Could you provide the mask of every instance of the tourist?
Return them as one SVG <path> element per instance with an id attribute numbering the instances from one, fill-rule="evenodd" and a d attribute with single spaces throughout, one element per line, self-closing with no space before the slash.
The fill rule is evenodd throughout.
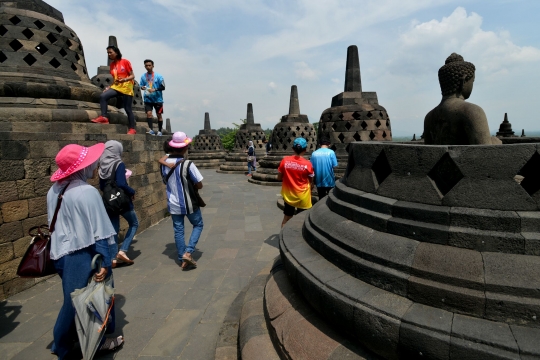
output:
<path id="1" fill-rule="evenodd" d="M 163 95 L 162 93 L 165 89 L 165 84 L 163 76 L 153 71 L 154 67 L 154 61 L 148 59 L 144 61 L 144 65 L 147 72 L 141 76 L 140 82 L 141 88 L 144 92 L 144 98 L 145 110 L 147 117 L 147 121 L 149 129 L 148 133 L 151 135 L 157 135 L 153 130 L 153 119 L 152 112 L 154 108 L 158 119 L 158 129 L 157 136 L 162 136 L 163 118 L 162 119 L 163 109 Z"/>
<path id="2" fill-rule="evenodd" d="M 248 165 L 248 172 L 247 176 L 251 178 L 252 174 L 251 168 L 253 168 L 253 171 L 256 171 L 256 159 L 255 150 L 254 146 L 253 141 L 249 141 L 248 144 L 248 149 L 244 152 L 247 152 L 248 156 L 247 167 Z"/>
<path id="3" fill-rule="evenodd" d="M 115 214 L 107 212 L 116 233 L 118 234 L 120 227 L 120 215 L 128 222 L 128 229 L 126 233 L 120 250 L 118 250 L 118 235 L 114 235 L 115 243 L 111 245 L 111 251 L 112 267 L 115 268 L 118 260 L 126 264 L 130 265 L 135 262 L 126 255 L 129 247 L 137 231 L 139 225 L 132 201 L 135 197 L 135 190 L 128 185 L 126 179 L 126 168 L 121 158 L 123 147 L 120 142 L 114 140 L 110 140 L 105 143 L 105 148 L 104 152 L 100 158 L 99 177 L 99 181 L 100 189 L 103 191 L 108 181 L 113 175 L 117 186 L 123 190 L 125 194 L 129 196 L 129 210 L 119 214 Z"/>
<path id="4" fill-rule="evenodd" d="M 315 173 L 315 185 L 317 188 L 319 200 L 325 197 L 335 185 L 335 177 L 333 168 L 338 165 L 337 159 L 334 151 L 330 149 L 331 142 L 328 138 L 324 137 L 320 139 L 320 148 L 312 153 L 310 160 Z"/>
<path id="5" fill-rule="evenodd" d="M 190 267 L 196 267 L 196 263 L 192 255 L 203 229 L 203 220 L 200 208 L 198 203 L 195 189 L 201 189 L 203 186 L 202 182 L 203 178 L 196 166 L 192 161 L 185 159 L 188 150 L 188 146 L 193 139 L 187 137 L 185 133 L 176 131 L 173 135 L 172 140 L 168 142 L 168 147 L 164 150 L 170 155 L 165 159 L 160 159 L 167 163 L 167 166 L 162 166 L 161 169 L 167 187 L 168 207 L 173 223 L 174 234 L 178 257 L 182 270 L 186 270 Z M 193 227 L 188 245 L 186 246 L 184 236 L 184 219 L 186 216 Z M 172 170 L 173 174 L 169 175 Z"/>
<path id="6" fill-rule="evenodd" d="M 272 148 L 272 144 L 265 138 L 263 141 L 263 142 L 265 146 L 265 150 L 267 156 L 269 152 L 270 152 Z"/>
<path id="7" fill-rule="evenodd" d="M 113 78 L 113 83 L 110 87 L 106 87 L 100 97 L 101 115 L 91 121 L 95 123 L 109 124 L 108 105 L 108 101 L 112 98 L 117 97 L 117 108 L 123 107 L 127 115 L 129 129 L 127 133 L 131 135 L 136 134 L 135 126 L 136 126 L 134 115 L 132 110 L 134 91 L 133 92 L 134 78 L 135 78 L 130 60 L 123 59 L 120 50 L 115 46 L 107 46 L 107 52 L 109 59 L 113 60 L 110 66 L 110 72 Z M 119 100 L 123 103 L 118 104 Z"/>
<path id="8" fill-rule="evenodd" d="M 292 218 L 295 212 L 301 212 L 312 207 L 311 195 L 311 191 L 313 184 L 314 173 L 312 164 L 302 156 L 306 153 L 307 147 L 307 142 L 304 138 L 298 137 L 293 141 L 293 150 L 295 155 L 291 156 L 287 156 L 283 158 L 278 168 L 278 175 L 277 180 L 282 182 L 282 188 L 281 192 L 284 202 L 284 217 L 282 223 L 282 227 Z"/>
<path id="9" fill-rule="evenodd" d="M 115 231 L 106 213 L 101 196 L 95 188 L 87 183 L 88 179 L 95 177 L 99 158 L 104 150 L 104 144 L 100 143 L 89 148 L 74 144 L 68 145 L 61 149 L 56 158 L 58 169 L 51 177 L 53 184 L 47 195 L 47 205 L 48 223 L 51 224 L 60 194 L 65 188 L 54 229 L 51 235 L 51 250 L 50 255 L 61 279 L 64 300 L 53 331 L 54 340 L 51 350 L 60 359 L 66 359 L 77 337 L 75 321 L 75 309 L 72 303 L 71 292 L 87 286 L 89 278 L 93 275 L 96 282 L 101 282 L 112 274 L 109 244 L 113 243 Z M 116 350 L 124 341 L 122 336 L 111 338 L 103 338 L 100 350 Z M 102 268 L 95 275 L 91 267 L 92 258 L 97 254 L 102 255 Z M 111 314 L 112 322 L 108 325 L 107 333 L 114 332 L 115 328 L 114 308 Z"/>

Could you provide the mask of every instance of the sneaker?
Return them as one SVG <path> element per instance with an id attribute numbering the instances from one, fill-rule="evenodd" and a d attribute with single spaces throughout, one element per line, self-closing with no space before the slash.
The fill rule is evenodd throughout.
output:
<path id="1" fill-rule="evenodd" d="M 146 133 L 152 135 L 156 135 L 156 133 L 152 130 L 150 130 Z"/>
<path id="2" fill-rule="evenodd" d="M 103 116 L 100 116 L 96 118 L 91 120 L 91 122 L 95 123 L 108 124 L 109 124 L 109 119 Z"/>
<path id="3" fill-rule="evenodd" d="M 136 134 L 136 130 L 134 129 L 128 129 L 130 130 L 126 133 L 130 135 L 134 135 Z"/>
<path id="4" fill-rule="evenodd" d="M 158 131 L 157 136 L 162 136 L 162 132 Z"/>

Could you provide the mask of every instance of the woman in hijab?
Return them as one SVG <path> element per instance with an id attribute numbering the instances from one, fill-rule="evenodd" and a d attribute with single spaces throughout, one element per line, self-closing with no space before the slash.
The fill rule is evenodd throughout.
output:
<path id="1" fill-rule="evenodd" d="M 131 265 L 135 262 L 127 257 L 127 252 L 132 241 L 137 231 L 139 225 L 132 201 L 135 196 L 135 190 L 128 186 L 126 179 L 126 168 L 121 158 L 123 147 L 121 143 L 114 140 L 110 140 L 105 143 L 105 149 L 99 160 L 100 165 L 99 169 L 100 189 L 104 189 L 109 179 L 114 176 L 117 186 L 123 189 L 126 194 L 130 197 L 130 209 L 121 214 L 124 219 L 128 222 L 129 227 L 125 235 L 120 251 L 118 249 L 118 236 L 115 234 L 115 242 L 111 247 L 112 268 L 116 268 L 117 259 L 127 264 Z M 110 219 L 117 234 L 120 226 L 120 214 L 107 213 Z"/>
<path id="2" fill-rule="evenodd" d="M 251 172 L 251 168 L 253 167 L 253 171 L 256 171 L 256 160 L 255 151 L 253 143 L 253 141 L 249 141 L 248 144 L 247 155 L 248 153 L 248 158 L 251 158 L 251 161 L 248 161 L 247 165 L 248 167 L 248 172 L 247 176 L 250 177 L 252 176 Z"/>
<path id="3" fill-rule="evenodd" d="M 64 301 L 53 330 L 54 340 L 51 351 L 61 359 L 66 358 L 72 348 L 77 336 L 75 321 L 75 312 L 70 295 L 74 290 L 86 287 L 89 279 L 92 275 L 91 262 L 94 256 L 99 253 L 102 257 L 102 269 L 93 276 L 99 283 L 112 273 L 109 251 L 109 244 L 113 243 L 115 231 L 107 215 L 99 192 L 87 183 L 87 179 L 93 178 L 98 165 L 98 160 L 104 149 L 104 143 L 88 147 L 72 144 L 64 147 L 55 158 L 59 169 L 50 178 L 54 183 L 47 195 L 47 205 L 48 221 L 50 225 L 55 212 L 56 204 L 61 193 L 65 188 L 54 231 L 51 235 L 51 257 L 62 281 Z M 123 336 L 113 338 L 104 338 L 100 350 L 115 350 L 124 342 Z M 108 327 L 108 333 L 115 331 L 114 308 L 111 314 L 112 322 Z"/>

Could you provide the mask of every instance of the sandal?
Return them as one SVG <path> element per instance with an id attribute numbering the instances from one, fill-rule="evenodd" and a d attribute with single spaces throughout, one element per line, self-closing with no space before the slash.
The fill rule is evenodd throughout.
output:
<path id="1" fill-rule="evenodd" d="M 119 336 L 115 338 L 106 338 L 103 344 L 98 350 L 99 351 L 114 351 L 121 347 L 124 344 L 124 340 L 123 336 Z"/>
<path id="2" fill-rule="evenodd" d="M 183 271 L 187 270 L 189 265 L 187 262 L 183 261 L 181 265 L 180 266 L 182 270 Z"/>
<path id="3" fill-rule="evenodd" d="M 197 267 L 197 265 L 195 261 L 193 259 L 191 255 L 186 255 L 189 253 L 185 253 L 182 258 L 183 262 L 184 262 L 194 267 Z"/>
<path id="4" fill-rule="evenodd" d="M 134 263 L 134 261 L 130 259 L 126 256 L 120 253 L 118 253 L 116 257 L 116 258 L 129 265 L 135 264 Z"/>

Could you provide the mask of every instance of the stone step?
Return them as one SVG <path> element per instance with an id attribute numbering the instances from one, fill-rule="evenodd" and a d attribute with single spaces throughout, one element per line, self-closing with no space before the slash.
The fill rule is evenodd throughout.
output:
<path id="1" fill-rule="evenodd" d="M 304 222 L 308 214 L 301 213 L 289 221 L 282 231 L 280 239 L 280 247 L 281 257 L 290 280 L 294 287 L 332 328 L 344 331 L 356 344 L 364 347 L 387 359 L 406 359 L 415 358 L 438 359 L 507 359 L 532 358 L 540 356 L 540 345 L 537 340 L 540 335 L 540 329 L 522 326 L 520 322 L 510 324 L 473 317 L 422 304 L 365 282 L 344 271 L 324 257 L 307 243 L 302 236 Z M 462 266 L 467 263 L 455 263 Z"/>

